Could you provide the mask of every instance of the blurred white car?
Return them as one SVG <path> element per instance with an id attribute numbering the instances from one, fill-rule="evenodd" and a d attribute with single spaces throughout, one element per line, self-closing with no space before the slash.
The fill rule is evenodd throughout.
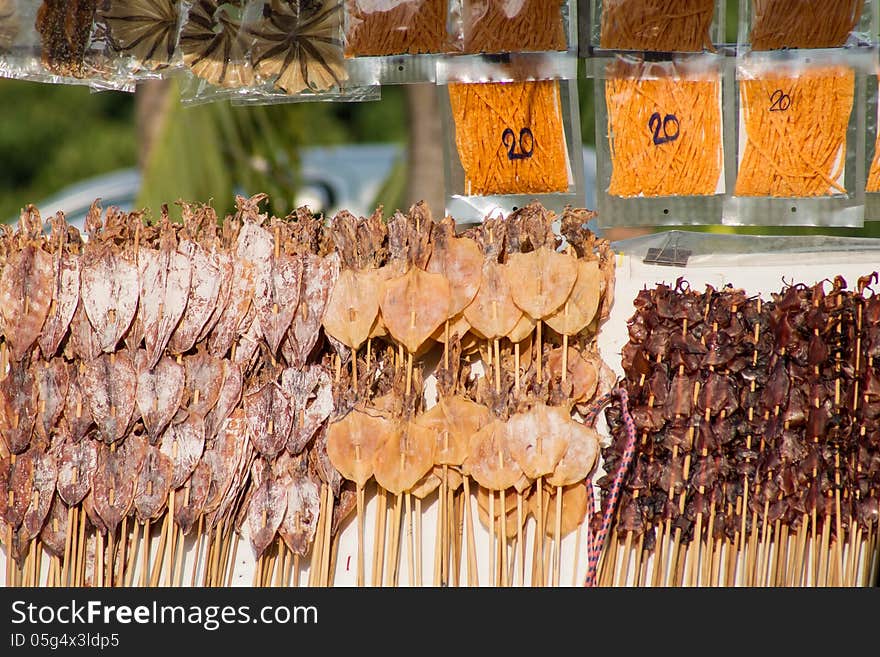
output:
<path id="1" fill-rule="evenodd" d="M 403 146 L 396 144 L 357 144 L 353 145 L 302 148 L 300 152 L 300 184 L 293 207 L 308 206 L 312 211 L 331 216 L 343 208 L 357 215 L 367 215 L 373 211 L 376 198 L 392 171 L 398 158 L 406 156 Z M 82 229 L 89 208 L 96 198 L 101 198 L 103 207 L 116 206 L 125 211 L 133 211 L 141 181 L 139 170 L 133 168 L 120 170 L 79 182 L 36 204 L 43 217 L 49 217 L 62 210 L 69 223 Z M 595 208 L 595 150 L 585 146 L 583 150 L 586 187 L 584 207 Z"/>

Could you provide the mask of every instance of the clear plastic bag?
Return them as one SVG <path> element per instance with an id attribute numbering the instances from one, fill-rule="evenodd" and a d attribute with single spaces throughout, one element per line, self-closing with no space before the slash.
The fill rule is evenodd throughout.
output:
<path id="1" fill-rule="evenodd" d="M 117 75 L 110 63 L 102 44 L 93 42 L 92 35 L 98 0 L 79 0 L 73 3 L 62 0 L 47 0 L 31 2 L 24 0 L 0 0 L 0 30 L 3 34 L 4 45 L 0 52 L 0 76 L 46 83 L 88 85 L 98 89 L 133 90 L 133 84 L 127 77 Z"/>
<path id="2" fill-rule="evenodd" d="M 345 57 L 433 54 L 447 52 L 453 49 L 447 29 L 448 16 L 446 0 L 345 0 Z"/>
<path id="3" fill-rule="evenodd" d="M 339 89 L 347 79 L 341 43 L 343 18 L 342 5 L 339 0 L 297 0 L 289 2 L 263 2 L 261 18 L 246 28 L 252 39 L 252 60 L 258 81 L 271 83 L 276 91 L 289 95 L 324 92 Z"/>
<path id="4" fill-rule="evenodd" d="M 463 47 L 465 54 L 540 51 L 567 51 L 573 40 L 570 32 L 575 22 L 575 4 L 567 0 L 460 0 Z"/>
<path id="5" fill-rule="evenodd" d="M 783 49 L 821 49 L 848 46 L 868 46 L 876 41 L 877 17 L 877 4 L 872 0 L 740 0 L 738 39 L 741 51 L 747 49 L 759 51 Z"/>
<path id="6" fill-rule="evenodd" d="M 9 53 L 16 42 L 18 35 L 21 30 L 21 11 L 18 5 L 20 4 L 18 0 L 0 0 L 0 54 Z"/>
<path id="7" fill-rule="evenodd" d="M 460 14 L 454 0 L 450 5 L 450 0 L 344 0 L 344 50 L 347 70 L 353 84 L 362 86 L 434 82 L 436 58 L 443 53 L 459 52 L 461 48 L 460 27 Z"/>
<path id="8" fill-rule="evenodd" d="M 342 0 L 244 0 L 231 8 L 215 0 L 197 0 L 190 9 L 181 36 L 181 47 L 185 62 L 194 75 L 182 91 L 182 101 L 187 104 L 196 104 L 230 97 L 235 103 L 268 104 L 320 99 L 333 100 L 359 100 L 375 97 L 375 91 L 366 89 L 372 85 L 350 80 L 343 55 L 342 36 L 343 19 Z"/>
<path id="9" fill-rule="evenodd" d="M 699 54 L 662 61 L 646 61 L 642 58 L 618 56 L 611 62 L 596 61 L 596 121 L 598 174 L 597 178 L 599 223 L 603 226 L 684 224 L 708 224 L 720 222 L 726 185 L 722 97 L 724 58 L 711 54 Z"/>
<path id="10" fill-rule="evenodd" d="M 477 221 L 497 210 L 506 212 L 537 200 L 549 208 L 562 210 L 566 205 L 583 205 L 583 159 L 580 149 L 576 82 L 568 80 L 531 80 L 514 82 L 453 83 L 440 87 L 444 113 L 447 212 L 462 220 Z"/>
<path id="11" fill-rule="evenodd" d="M 739 225 L 791 225 L 862 226 L 864 213 L 865 167 L 864 156 L 865 122 L 865 72 L 858 65 L 860 61 L 839 50 L 753 53 L 737 63 L 737 90 L 732 99 L 736 104 L 738 159 L 735 188 L 725 210 L 724 223 Z"/>
<path id="12" fill-rule="evenodd" d="M 364 102 L 381 100 L 381 85 L 363 86 L 357 86 L 347 85 L 341 88 L 317 92 L 305 92 L 294 94 L 289 94 L 272 87 L 259 87 L 251 90 L 247 93 L 232 97 L 231 104 L 237 106 L 283 104 L 305 102 Z"/>
<path id="13" fill-rule="evenodd" d="M 592 46 L 603 50 L 655 52 L 687 52 L 714 51 L 715 45 L 723 42 L 726 3 L 722 0 L 680 0 L 674 3 L 663 0 L 592 0 Z"/>
<path id="14" fill-rule="evenodd" d="M 183 60 L 179 45 L 179 38 L 183 19 L 190 3 L 180 0 L 101 0 L 96 13 L 93 43 L 102 43 L 113 63 L 113 69 L 116 75 L 136 79 L 145 79 L 165 77 L 182 68 Z"/>
<path id="15" fill-rule="evenodd" d="M 190 81 L 182 87 L 181 94 L 183 103 L 209 102 L 245 93 L 256 84 L 256 78 L 250 54 L 253 39 L 245 29 L 245 24 L 254 13 L 260 11 L 262 3 L 235 0 L 231 2 L 220 0 L 193 0 L 186 13 L 180 35 L 179 42 L 183 61 L 190 75 Z"/>
<path id="16" fill-rule="evenodd" d="M 878 89 L 879 78 L 874 75 L 867 79 L 868 88 L 866 110 L 866 156 L 865 160 L 868 165 L 865 202 L 865 221 L 880 221 L 880 89 Z"/>

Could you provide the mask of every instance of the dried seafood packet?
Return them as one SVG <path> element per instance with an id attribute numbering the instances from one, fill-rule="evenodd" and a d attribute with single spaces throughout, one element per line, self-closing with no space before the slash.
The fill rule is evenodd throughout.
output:
<path id="1" fill-rule="evenodd" d="M 46 83 L 86 85 L 98 90 L 113 90 L 134 91 L 130 77 L 118 75 L 103 44 L 93 39 L 95 17 L 100 0 L 47 0 L 28 2 L 24 0 L 1 0 L 0 5 L 0 76 Z"/>
<path id="2" fill-rule="evenodd" d="M 95 18 L 92 36 L 93 44 L 100 45 L 106 54 L 110 68 L 116 75 L 135 80 L 167 77 L 183 67 L 183 58 L 179 41 L 182 24 L 189 2 L 182 0 L 100 0 Z"/>
<path id="3" fill-rule="evenodd" d="M 230 2 L 219 0 L 194 0 L 187 8 L 183 19 L 179 40 L 179 46 L 185 68 L 188 73 L 188 80 L 182 83 L 181 100 L 184 104 L 197 104 L 231 98 L 250 93 L 251 88 L 257 83 L 251 56 L 253 37 L 248 34 L 246 27 L 258 17 L 261 3 L 251 0 L 234 0 Z"/>

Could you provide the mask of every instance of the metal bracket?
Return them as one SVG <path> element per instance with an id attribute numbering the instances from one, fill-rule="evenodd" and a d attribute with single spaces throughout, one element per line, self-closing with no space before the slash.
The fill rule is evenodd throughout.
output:
<path id="1" fill-rule="evenodd" d="M 647 253 L 643 261 L 646 264 L 680 267 L 686 267 L 687 263 L 692 251 L 688 249 L 683 249 L 678 246 L 681 238 L 681 234 L 677 232 L 670 236 L 666 244 L 661 248 L 650 248 Z"/>

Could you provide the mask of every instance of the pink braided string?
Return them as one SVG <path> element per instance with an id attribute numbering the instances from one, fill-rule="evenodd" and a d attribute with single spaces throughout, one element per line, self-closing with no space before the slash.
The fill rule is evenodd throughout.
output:
<path id="1" fill-rule="evenodd" d="M 627 442 L 620 465 L 614 477 L 599 531 L 594 536 L 590 536 L 590 523 L 587 519 L 588 568 L 584 586 L 589 587 L 595 587 L 598 564 L 612 521 L 625 475 L 633 459 L 636 440 L 636 429 L 628 408 L 628 395 L 625 389 L 617 388 L 595 402 L 585 417 L 585 422 L 592 424 L 602 407 L 610 402 L 614 396 L 619 397 L 621 408 L 621 415 L 627 435 Z M 588 487 L 592 486 L 592 480 L 587 480 Z"/>

